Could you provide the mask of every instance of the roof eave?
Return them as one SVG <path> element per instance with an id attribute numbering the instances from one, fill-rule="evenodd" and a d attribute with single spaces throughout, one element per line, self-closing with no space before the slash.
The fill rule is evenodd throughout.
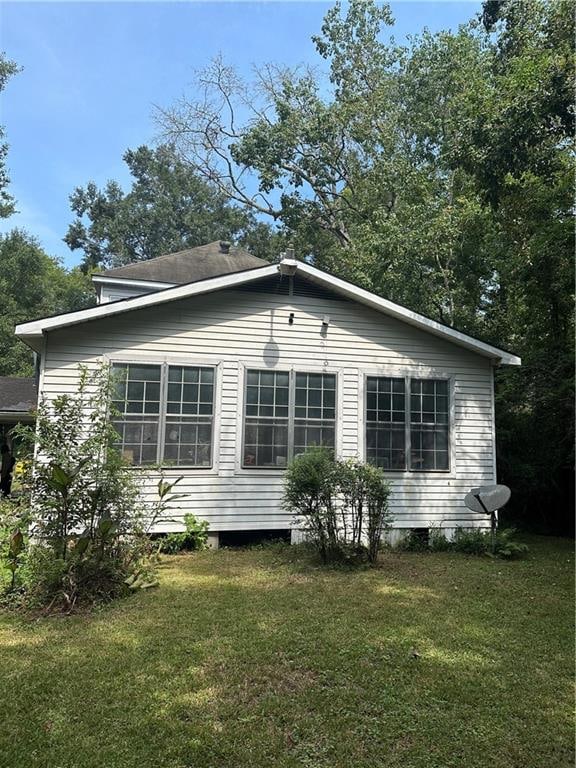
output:
<path id="1" fill-rule="evenodd" d="M 40 338 L 45 332 L 59 329 L 110 316 L 190 297 L 195 295 L 209 293 L 250 282 L 261 277 L 265 277 L 275 274 L 278 268 L 277 263 L 266 266 L 206 279 L 191 283 L 164 288 L 158 291 L 99 305 L 86 309 L 20 324 L 15 327 L 15 335 L 30 346 L 32 340 Z"/>
<path id="2" fill-rule="evenodd" d="M 131 287 L 137 287 L 157 289 L 162 290 L 167 288 L 174 287 L 179 284 L 172 282 L 122 277 L 114 277 L 96 273 L 91 278 L 93 283 L 103 285 L 119 285 Z"/>
<path id="3" fill-rule="evenodd" d="M 359 287 L 321 271 L 304 262 L 298 262 L 298 269 L 303 272 L 313 281 L 327 288 L 335 289 L 339 293 L 413 326 L 425 330 L 471 351 L 486 357 L 498 364 L 520 366 L 521 358 L 513 354 L 448 327 L 395 303 L 377 296 Z"/>
<path id="4" fill-rule="evenodd" d="M 287 270 L 291 274 L 300 271 L 314 282 L 390 316 L 440 337 L 487 358 L 497 364 L 519 366 L 522 360 L 517 356 L 443 325 L 420 314 L 387 300 L 345 281 L 321 271 L 304 262 L 286 259 L 279 264 L 273 264 L 163 289 L 156 292 L 105 304 L 76 312 L 21 324 L 15 327 L 15 334 L 36 351 L 40 351 L 41 337 L 45 332 L 164 303 L 237 286 Z"/>

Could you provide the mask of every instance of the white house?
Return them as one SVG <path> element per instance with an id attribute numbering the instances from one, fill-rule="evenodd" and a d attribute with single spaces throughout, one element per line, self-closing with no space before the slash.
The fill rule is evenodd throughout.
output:
<path id="1" fill-rule="evenodd" d="M 469 487 L 496 482 L 493 375 L 496 365 L 520 365 L 520 358 L 377 296 L 303 262 L 287 259 L 271 264 L 222 242 L 107 271 L 94 277 L 99 299 L 97 307 L 18 325 L 15 333 L 41 356 L 39 392 L 48 398 L 76 390 L 79 362 L 91 368 L 106 359 L 127 377 L 116 407 L 124 414 L 118 424 L 124 454 L 134 465 L 164 463 L 168 477 L 184 475 L 178 490 L 187 494 L 170 518 L 190 512 L 208 521 L 213 536 L 223 531 L 290 530 L 295 523 L 282 506 L 283 471 L 291 458 L 307 446 L 321 442 L 333 446 L 340 457 L 359 457 L 383 467 L 392 483 L 391 505 L 397 530 L 441 526 L 449 536 L 455 527 L 487 526 L 487 519 L 466 509 L 462 500 Z M 164 521 L 157 530 L 175 529 L 177 523 Z M 156 492 L 152 481 L 146 493 Z"/>

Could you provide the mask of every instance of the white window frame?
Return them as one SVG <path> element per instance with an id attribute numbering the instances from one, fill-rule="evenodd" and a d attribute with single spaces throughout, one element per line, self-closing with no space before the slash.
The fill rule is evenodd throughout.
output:
<path id="1" fill-rule="evenodd" d="M 184 358 L 180 355 L 173 357 L 166 355 L 140 355 L 136 352 L 127 357 L 125 353 L 108 353 L 102 356 L 102 360 L 110 366 L 117 365 L 155 365 L 161 367 L 161 379 L 158 450 L 156 464 L 138 464 L 130 465 L 137 469 L 152 470 L 157 466 L 168 472 L 181 473 L 182 470 L 194 472 L 195 475 L 218 475 L 221 410 L 220 406 L 222 382 L 221 363 L 207 358 Z M 210 453 L 210 465 L 173 464 L 159 461 L 158 457 L 163 453 L 163 444 L 166 419 L 166 400 L 168 376 L 168 367 L 208 367 L 213 369 L 214 375 L 213 391 L 214 397 L 212 420 L 212 441 Z"/>
<path id="2" fill-rule="evenodd" d="M 366 398 L 368 377 L 377 377 L 403 379 L 405 387 L 405 442 L 406 466 L 402 469 L 383 469 L 384 473 L 394 478 L 416 478 L 429 475 L 456 478 L 456 450 L 455 435 L 456 431 L 455 412 L 455 377 L 444 370 L 429 368 L 418 368 L 410 366 L 406 367 L 363 369 L 359 378 L 360 389 L 359 406 L 359 428 L 360 432 L 358 446 L 362 460 L 367 461 L 367 421 L 366 417 L 367 403 Z M 410 469 L 410 452 L 411 448 L 410 433 L 411 424 L 410 419 L 410 379 L 448 381 L 448 469 Z"/>

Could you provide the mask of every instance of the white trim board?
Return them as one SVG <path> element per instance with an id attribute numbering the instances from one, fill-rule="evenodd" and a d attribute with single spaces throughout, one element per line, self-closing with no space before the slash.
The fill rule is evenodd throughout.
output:
<path id="1" fill-rule="evenodd" d="M 96 273 L 91 277 L 93 283 L 98 285 L 117 286 L 127 288 L 137 288 L 161 290 L 179 285 L 176 283 L 157 281 L 141 280 L 130 278 L 111 277 Z"/>
<path id="2" fill-rule="evenodd" d="M 99 305 L 88 309 L 28 322 L 16 326 L 15 334 L 38 352 L 41 337 L 48 331 L 75 325 L 105 317 L 141 309 L 220 290 L 232 288 L 274 275 L 278 272 L 293 274 L 297 273 L 322 286 L 380 312 L 489 358 L 496 364 L 521 365 L 521 359 L 515 355 L 441 324 L 422 315 L 322 271 L 306 263 L 285 258 L 280 264 L 273 264 L 245 271 L 207 279 L 193 283 L 166 288 L 153 293 Z"/>

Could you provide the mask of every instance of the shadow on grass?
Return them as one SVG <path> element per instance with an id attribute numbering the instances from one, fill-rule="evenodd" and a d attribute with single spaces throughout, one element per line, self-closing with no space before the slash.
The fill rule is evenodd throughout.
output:
<path id="1" fill-rule="evenodd" d="M 569 685 L 572 677 L 571 588 L 570 553 L 557 547 L 534 557 L 530 563 L 504 563 L 450 555 L 385 555 L 380 569 L 364 571 L 325 571 L 297 562 L 275 550 L 227 551 L 168 559 L 162 569 L 160 589 L 133 597 L 90 616 L 31 622 L 9 618 L 0 633 L 1 686 L 11 693 L 0 749 L 11 765 L 77 768 L 97 766 L 352 766 L 549 766 L 572 765 Z"/>

